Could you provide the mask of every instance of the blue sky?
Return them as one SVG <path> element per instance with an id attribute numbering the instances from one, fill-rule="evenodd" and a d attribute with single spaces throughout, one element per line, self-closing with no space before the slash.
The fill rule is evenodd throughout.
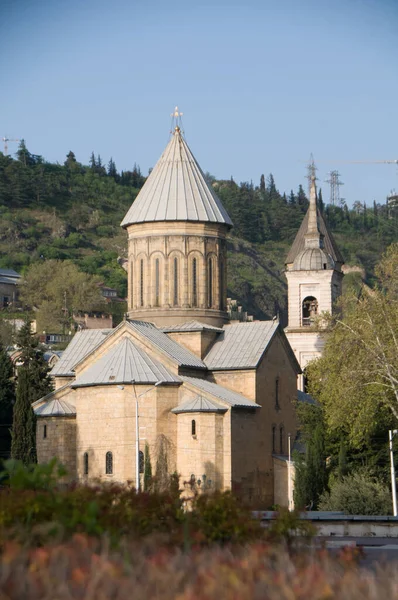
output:
<path id="1" fill-rule="evenodd" d="M 384 202 L 391 189 L 398 188 L 398 167 L 393 165 L 351 164 L 343 161 L 398 159 L 398 0 L 262 0 L 166 1 L 146 0 L 0 0 L 0 136 L 24 137 L 30 151 L 61 163 L 70 149 L 86 164 L 93 149 L 106 163 L 112 155 L 119 170 L 131 168 L 136 161 L 144 173 L 155 164 L 168 140 L 172 109 L 177 103 L 184 114 L 183 121 L 187 141 L 203 169 L 218 177 L 258 183 L 261 173 L 273 173 L 278 189 L 287 192 L 305 182 L 306 161 L 313 152 L 324 197 L 328 199 L 327 171 L 338 168 L 344 185 L 340 191 L 350 205 L 356 200 Z"/>

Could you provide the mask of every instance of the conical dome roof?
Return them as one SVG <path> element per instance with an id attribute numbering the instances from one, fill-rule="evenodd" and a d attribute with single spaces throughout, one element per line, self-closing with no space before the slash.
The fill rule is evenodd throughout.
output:
<path id="1" fill-rule="evenodd" d="M 212 188 L 206 181 L 204 174 L 190 150 L 183 136 L 179 127 L 175 127 L 172 137 L 161 157 L 152 171 L 121 224 L 122 228 L 137 223 L 160 221 L 188 221 L 220 223 L 232 227 L 232 221 Z"/>

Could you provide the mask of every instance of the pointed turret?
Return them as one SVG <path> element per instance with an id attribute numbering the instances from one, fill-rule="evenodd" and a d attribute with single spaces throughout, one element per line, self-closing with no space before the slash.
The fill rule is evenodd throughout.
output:
<path id="1" fill-rule="evenodd" d="M 184 139 L 180 126 L 176 126 L 166 148 L 122 222 L 122 227 L 137 223 L 165 221 L 186 221 L 220 223 L 232 227 L 232 221 L 211 186 L 207 182 L 203 172 Z"/>
<path id="2" fill-rule="evenodd" d="M 320 231 L 318 215 L 317 204 L 316 184 L 315 181 L 316 180 L 315 176 L 311 176 L 310 201 L 308 211 L 308 216 L 307 231 L 305 235 L 305 248 L 323 248 L 323 241 L 324 235 Z"/>
<path id="3" fill-rule="evenodd" d="M 316 179 L 314 175 L 311 177 L 310 198 L 309 207 L 294 241 L 286 259 L 286 265 L 288 270 L 303 269 L 313 269 L 336 268 L 340 269 L 344 261 L 342 256 L 331 233 L 328 229 L 317 204 L 316 183 Z M 311 249 L 319 249 L 311 254 L 303 251 Z M 306 259 L 303 264 L 302 259 L 304 255 Z"/>

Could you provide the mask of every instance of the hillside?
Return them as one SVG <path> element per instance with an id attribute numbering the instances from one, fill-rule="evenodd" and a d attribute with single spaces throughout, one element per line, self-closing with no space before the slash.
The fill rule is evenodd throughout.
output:
<path id="1" fill-rule="evenodd" d="M 16 159 L 0 154 L 0 266 L 17 270 L 23 274 L 35 262 L 52 258 L 73 260 L 84 272 L 98 275 L 106 284 L 117 289 L 120 296 L 126 295 L 126 274 L 116 260 L 126 255 L 127 241 L 125 232 L 119 225 L 124 215 L 138 193 L 145 180 L 137 165 L 130 171 L 119 173 L 112 159 L 104 166 L 100 158 L 92 154 L 88 167 L 79 163 L 70 151 L 63 165 L 46 162 L 43 157 L 31 154 L 22 142 Z M 262 174 L 258 187 L 250 183 L 237 184 L 233 181 L 219 181 L 209 176 L 210 181 L 227 209 L 235 225 L 229 241 L 228 284 L 229 295 L 239 301 L 248 312 L 259 318 L 271 317 L 278 312 L 284 317 L 286 310 L 286 282 L 283 274 L 284 260 L 309 203 L 301 185 L 296 193 L 280 194 L 271 174 L 266 181 Z M 370 209 L 357 202 L 355 210 L 330 206 L 323 207 L 321 193 L 320 201 L 325 217 L 348 264 L 361 266 L 365 271 L 367 278 L 371 280 L 374 266 L 379 256 L 390 243 L 397 240 L 398 216 L 387 212 L 386 206 L 375 205 Z"/>

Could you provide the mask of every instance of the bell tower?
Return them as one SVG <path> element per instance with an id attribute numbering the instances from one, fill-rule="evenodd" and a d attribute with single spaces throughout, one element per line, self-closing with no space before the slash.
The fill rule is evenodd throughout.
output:
<path id="1" fill-rule="evenodd" d="M 194 320 L 214 326 L 221 326 L 227 322 L 226 236 L 232 225 L 231 220 L 187 145 L 182 131 L 181 114 L 176 107 L 173 115 L 174 125 L 169 143 L 120 225 L 128 231 L 128 316 L 132 319 L 149 321 L 160 327 L 175 325 Z"/>
<path id="2" fill-rule="evenodd" d="M 286 260 L 286 274 L 288 285 L 288 325 L 285 331 L 293 350 L 303 371 L 309 362 L 322 354 L 324 343 L 321 326 L 317 322 L 317 317 L 324 312 L 332 313 L 336 299 L 341 295 L 343 274 L 341 268 L 344 262 L 342 257 L 332 236 L 328 229 L 317 204 L 316 184 L 315 176 L 311 176 L 311 182 L 309 207 Z M 303 390 L 305 384 L 302 375 L 299 388 Z"/>

